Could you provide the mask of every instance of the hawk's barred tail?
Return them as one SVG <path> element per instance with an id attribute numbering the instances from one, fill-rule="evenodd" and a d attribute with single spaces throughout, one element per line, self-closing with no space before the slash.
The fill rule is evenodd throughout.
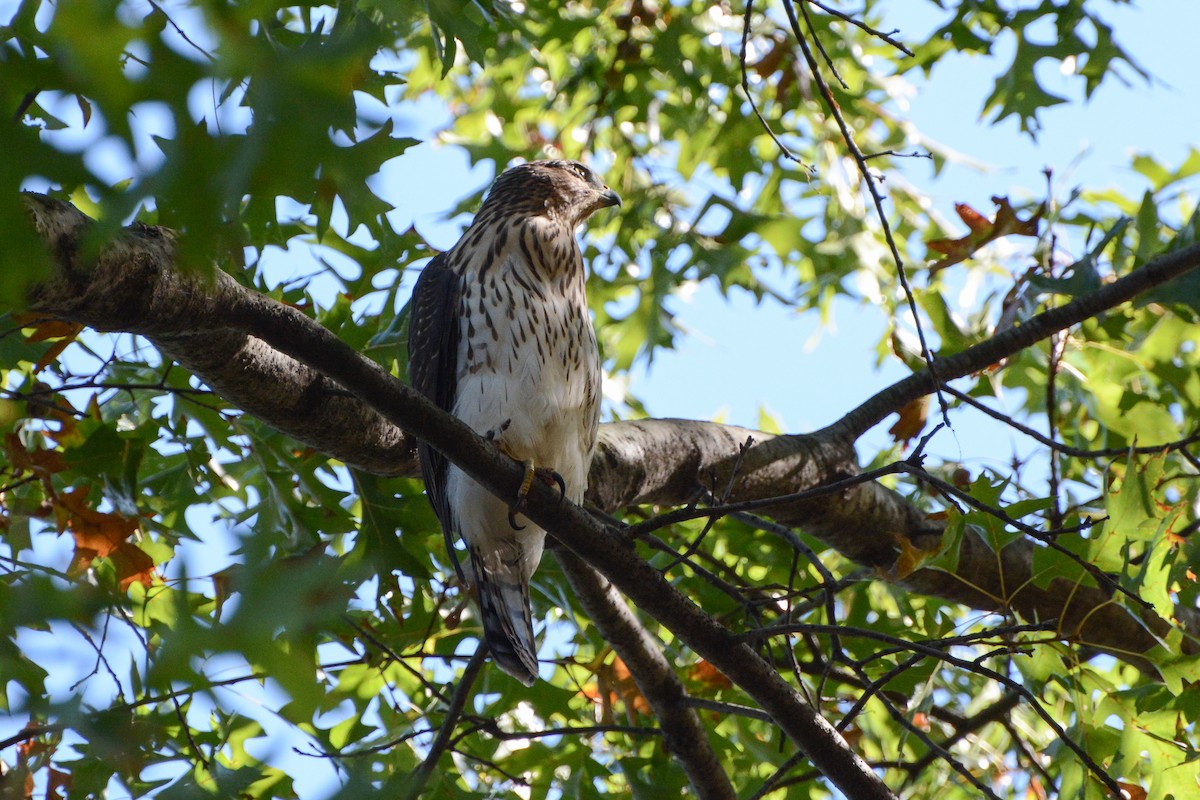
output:
<path id="1" fill-rule="evenodd" d="M 506 581 L 494 575 L 485 575 L 483 569 L 477 569 L 476 576 L 479 602 L 484 630 L 484 636 L 494 661 L 503 670 L 527 686 L 532 686 L 538 678 L 536 653 L 527 584 Z"/>

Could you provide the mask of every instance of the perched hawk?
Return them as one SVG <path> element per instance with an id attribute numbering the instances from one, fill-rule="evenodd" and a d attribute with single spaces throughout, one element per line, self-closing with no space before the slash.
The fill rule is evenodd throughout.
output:
<path id="1" fill-rule="evenodd" d="M 453 559 L 455 536 L 465 540 L 470 560 L 468 579 L 475 585 L 486 639 L 497 665 L 529 686 L 537 679 L 536 647 L 531 623 L 529 581 L 542 556 L 545 532 L 518 514 L 536 467 L 555 479 L 572 502 L 583 500 L 598 424 L 601 373 L 597 346 L 586 303 L 584 265 L 574 232 L 593 212 L 621 201 L 587 166 L 566 160 L 528 163 L 506 170 L 495 182 L 473 222 L 454 247 L 434 258 L 425 268 L 413 291 L 409 337 L 410 377 L 415 388 L 527 466 L 523 493 L 510 504 L 497 498 L 423 442 L 418 450 L 428 495 L 443 528 Z"/>

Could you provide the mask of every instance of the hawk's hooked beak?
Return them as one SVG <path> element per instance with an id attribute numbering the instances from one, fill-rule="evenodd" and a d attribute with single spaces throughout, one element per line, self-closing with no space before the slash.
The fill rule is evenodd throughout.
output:
<path id="1" fill-rule="evenodd" d="M 601 194 L 601 207 L 616 206 L 622 206 L 622 201 L 618 194 L 613 190 L 606 187 L 606 191 Z"/>

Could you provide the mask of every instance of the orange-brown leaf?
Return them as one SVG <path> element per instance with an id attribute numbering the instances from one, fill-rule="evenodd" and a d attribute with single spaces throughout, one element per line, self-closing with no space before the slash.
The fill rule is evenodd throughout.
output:
<path id="1" fill-rule="evenodd" d="M 650 715 L 651 711 L 649 704 L 638 688 L 625 662 L 619 656 L 614 658 L 612 666 L 613 688 L 620 696 L 630 713 Z"/>
<path id="2" fill-rule="evenodd" d="M 74 341 L 74 336 L 62 339 L 52 344 L 36 363 L 34 367 L 34 372 L 36 373 L 41 371 L 57 361 L 62 352 Z"/>
<path id="3" fill-rule="evenodd" d="M 581 691 L 584 696 L 601 706 L 601 720 L 611 724 L 613 717 L 613 708 L 620 702 L 624 704 L 628 715 L 632 717 L 639 714 L 650 715 L 651 711 L 649 704 L 641 693 L 624 662 L 615 655 L 611 663 L 601 663 L 595 671 L 596 683 L 586 685 Z"/>
<path id="4" fill-rule="evenodd" d="M 851 749 L 856 749 L 863 736 L 863 731 L 855 725 L 851 724 L 844 729 L 841 733 L 843 739 Z"/>
<path id="5" fill-rule="evenodd" d="M 12 467 L 18 470 L 31 472 L 43 478 L 66 469 L 67 465 L 63 456 L 60 452 L 53 450 L 28 450 L 17 434 L 10 433 L 5 435 L 4 446 L 5 453 L 9 463 Z"/>
<path id="6" fill-rule="evenodd" d="M 32 330 L 26 337 L 27 341 L 36 342 L 65 337 L 73 339 L 84 328 L 80 324 L 48 318 L 38 313 L 19 313 L 13 315 L 13 320 L 23 328 L 31 328 Z"/>
<path id="7" fill-rule="evenodd" d="M 47 797 L 57 800 L 63 800 L 69 796 L 72 785 L 72 774 L 52 768 L 50 768 L 47 786 Z"/>
<path id="8" fill-rule="evenodd" d="M 966 236 L 956 239 L 936 239 L 925 243 L 929 250 L 941 254 L 945 257 L 929 266 L 930 272 L 937 272 L 967 259 L 985 245 L 1003 236 L 1016 235 L 1037 236 L 1041 218 L 1045 210 L 1044 203 L 1026 219 L 1020 219 L 1006 197 L 991 197 L 997 208 L 995 219 L 990 220 L 965 203 L 955 204 L 955 210 L 970 230 Z"/>
<path id="9" fill-rule="evenodd" d="M 967 203 L 955 203 L 954 209 L 961 219 L 973 233 L 980 234 L 986 234 L 991 231 L 992 224 L 990 220 Z"/>
<path id="10" fill-rule="evenodd" d="M 139 529 L 139 521 L 116 513 L 96 511 L 87 502 L 88 488 L 61 493 L 56 501 L 60 529 L 69 529 L 75 542 L 75 553 L 68 573 L 76 575 L 87 569 L 95 558 L 108 558 L 113 564 L 122 589 L 137 581 L 149 586 L 156 575 L 153 562 L 149 555 L 128 540 Z"/>
<path id="11" fill-rule="evenodd" d="M 1138 785 L 1128 783 L 1124 781 L 1117 781 L 1117 782 L 1123 793 L 1128 800 L 1145 800 L 1148 796 L 1148 791 L 1144 788 Z"/>
<path id="12" fill-rule="evenodd" d="M 959 466 L 953 472 L 951 480 L 952 484 L 957 488 L 965 490 L 972 484 L 972 477 L 970 471 L 963 467 Z"/>
<path id="13" fill-rule="evenodd" d="M 927 422 L 929 403 L 929 396 L 924 396 L 908 403 L 898 411 L 898 418 L 889 431 L 895 441 L 902 442 L 906 445 L 920 434 Z"/>
<path id="14" fill-rule="evenodd" d="M 888 577 L 893 580 L 902 580 L 920 568 L 928 558 L 935 556 L 940 552 L 940 543 L 927 550 L 916 547 L 908 537 L 897 534 L 892 537 L 899 552 L 895 562 L 887 570 Z"/>
<path id="15" fill-rule="evenodd" d="M 691 670 L 689 676 L 692 680 L 701 684 L 710 691 L 732 688 L 732 681 L 707 660 L 701 659 Z"/>
<path id="16" fill-rule="evenodd" d="M 37 362 L 34 369 L 35 374 L 56 361 L 61 354 L 77 337 L 84 327 L 80 324 L 47 318 L 32 314 L 20 314 L 13 317 L 20 325 L 33 329 L 25 336 L 28 342 L 40 342 L 55 339 L 59 340 L 50 346 Z"/>

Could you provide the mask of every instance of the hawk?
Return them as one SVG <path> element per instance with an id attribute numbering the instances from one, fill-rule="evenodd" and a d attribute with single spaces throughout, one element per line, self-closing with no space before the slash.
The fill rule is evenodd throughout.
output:
<path id="1" fill-rule="evenodd" d="M 497 178 L 469 228 L 451 249 L 435 257 L 423 270 L 412 295 L 409 334 L 409 372 L 414 388 L 526 465 L 525 483 L 511 508 L 425 443 L 418 446 L 423 479 L 459 575 L 474 584 L 486 641 L 497 666 L 529 686 L 537 679 L 537 663 L 529 600 L 529 582 L 542 556 L 546 532 L 518 514 L 537 468 L 543 478 L 552 478 L 572 502 L 583 500 L 598 424 L 601 378 L 599 353 L 586 302 L 584 262 L 574 232 L 598 209 L 621 204 L 620 198 L 587 167 L 573 161 L 542 161 L 513 166 Z M 469 556 L 469 573 L 465 576 L 455 553 L 455 537 L 462 537 Z"/>

